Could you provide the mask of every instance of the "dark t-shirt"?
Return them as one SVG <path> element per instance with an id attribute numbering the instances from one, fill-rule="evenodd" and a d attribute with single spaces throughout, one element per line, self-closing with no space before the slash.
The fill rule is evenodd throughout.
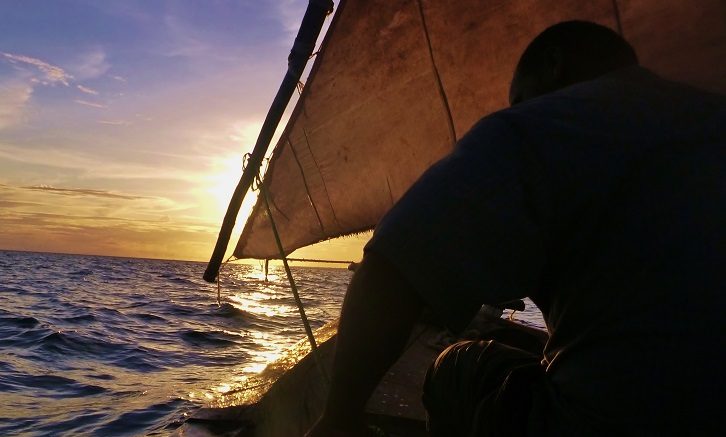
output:
<path id="1" fill-rule="evenodd" d="M 529 296 L 543 312 L 551 338 L 543 354 L 551 389 L 546 395 L 544 434 L 605 435 L 658 435 L 725 427 L 718 408 L 724 401 L 724 319 L 721 313 L 726 304 L 726 98 L 665 81 L 640 68 L 629 68 L 537 98 L 483 118 L 459 143 L 452 154 L 430 168 L 381 221 L 366 249 L 389 259 L 429 305 L 454 330 L 464 327 L 481 305 Z"/>

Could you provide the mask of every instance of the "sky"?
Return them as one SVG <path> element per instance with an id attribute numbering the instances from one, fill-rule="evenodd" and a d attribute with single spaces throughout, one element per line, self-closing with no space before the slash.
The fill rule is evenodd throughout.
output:
<path id="1" fill-rule="evenodd" d="M 284 74 L 287 56 L 308 1 L 304 0 L 255 1 L 251 0 L 115 0 L 3 0 L 0 4 L 0 249 L 196 260 L 208 260 L 232 192 L 241 175 L 241 156 L 252 149 L 264 116 Z M 303 251 L 304 256 L 332 259 L 358 259 L 365 236 L 324 243 Z M 244 218 L 253 202 L 249 197 L 239 215 Z"/>

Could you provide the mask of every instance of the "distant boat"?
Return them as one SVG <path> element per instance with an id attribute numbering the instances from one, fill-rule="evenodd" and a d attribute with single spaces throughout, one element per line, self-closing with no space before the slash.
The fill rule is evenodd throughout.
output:
<path id="1" fill-rule="evenodd" d="M 679 0 L 596 0 L 587 2 L 552 0 L 441 1 L 425 0 L 342 0 L 337 9 L 294 110 L 272 154 L 264 180 L 270 211 L 260 195 L 233 253 L 236 258 L 276 259 L 282 257 L 273 232 L 273 220 L 284 255 L 313 243 L 371 229 L 427 167 L 452 150 L 455 143 L 479 118 L 507 106 L 507 92 L 515 64 L 529 41 L 547 26 L 566 20 L 577 19 L 597 22 L 620 32 L 635 48 L 642 64 L 663 77 L 726 94 L 726 4 L 721 0 L 686 2 Z M 260 386 L 247 404 L 227 410 L 204 410 L 208 420 L 198 420 L 245 435 L 292 435 L 302 433 L 318 415 L 326 393 L 309 357 L 299 361 L 288 356 L 259 375 L 269 383 Z M 299 80 L 330 5 L 326 1 L 312 0 L 309 5 L 283 81 L 227 213 L 204 279 L 215 280 L 241 201 L 256 176 L 278 122 Z M 414 435 L 421 431 L 422 406 L 410 395 L 418 390 L 421 369 L 436 352 L 427 346 L 435 336 L 431 328 L 425 328 L 402 361 L 404 372 L 388 376 L 368 406 L 372 420 L 399 435 Z M 335 324 L 318 333 L 321 354 L 326 361 L 332 347 Z M 188 423 L 177 432 L 181 435 L 202 435 L 210 429 Z M 492 332 L 516 332 L 520 329 L 501 321 L 493 321 Z M 306 349 L 300 345 L 291 354 L 299 358 Z M 251 427 L 248 434 L 241 431 L 246 422 Z"/>

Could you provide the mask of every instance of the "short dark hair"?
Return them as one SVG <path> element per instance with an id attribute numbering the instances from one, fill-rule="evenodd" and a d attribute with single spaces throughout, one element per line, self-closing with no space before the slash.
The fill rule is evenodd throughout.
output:
<path id="1" fill-rule="evenodd" d="M 545 57 L 549 48 L 558 48 L 564 56 L 565 81 L 572 83 L 593 79 L 616 69 L 638 64 L 637 56 L 632 46 L 616 32 L 609 28 L 595 23 L 583 21 L 566 21 L 551 26 L 538 35 L 528 46 L 523 53 L 517 66 L 517 71 L 524 75 L 537 75 L 540 69 L 547 65 Z"/>

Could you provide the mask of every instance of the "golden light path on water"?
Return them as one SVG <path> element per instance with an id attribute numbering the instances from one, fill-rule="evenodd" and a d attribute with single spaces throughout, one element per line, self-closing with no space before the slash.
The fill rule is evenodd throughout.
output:
<path id="1" fill-rule="evenodd" d="M 187 393 L 190 400 L 214 406 L 225 406 L 248 402 L 256 397 L 283 369 L 266 369 L 268 365 L 284 357 L 284 361 L 307 354 L 307 346 L 303 326 L 286 276 L 281 266 L 270 265 L 267 277 L 262 266 L 232 264 L 224 267 L 222 278 L 222 310 L 249 322 L 242 330 L 222 330 L 225 335 L 238 337 L 243 350 L 245 358 L 240 360 L 240 364 L 231 369 L 215 384 L 206 389 L 198 388 Z M 351 274 L 343 269 L 311 268 L 302 267 L 292 269 L 305 305 L 305 309 L 314 329 L 337 317 L 344 292 Z"/>

